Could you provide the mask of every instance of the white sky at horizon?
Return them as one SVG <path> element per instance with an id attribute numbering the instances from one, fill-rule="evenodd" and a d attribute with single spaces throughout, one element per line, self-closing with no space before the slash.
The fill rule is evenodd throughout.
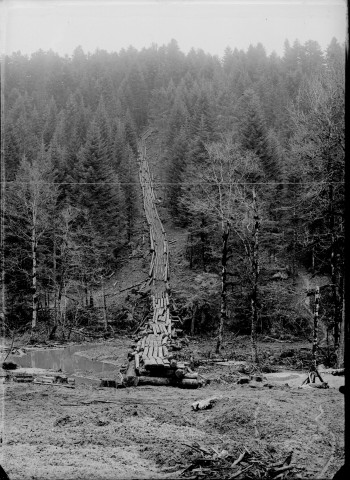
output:
<path id="1" fill-rule="evenodd" d="M 283 45 L 286 38 L 292 43 L 297 39 L 302 43 L 308 40 L 316 40 L 324 50 L 334 36 L 340 43 L 347 42 L 347 8 L 345 0 L 298 0 L 212 1 L 152 1 L 144 0 L 124 2 L 113 0 L 1 0 L 1 35 L 2 53 L 9 54 L 20 50 L 22 54 L 30 54 L 38 50 L 52 50 L 62 55 L 69 54 L 80 44 L 86 53 L 100 49 L 117 52 L 131 45 L 139 50 L 154 43 L 159 46 L 169 43 L 172 38 L 176 39 L 181 50 L 186 53 L 193 47 L 222 57 L 227 46 L 245 50 L 252 44 L 262 43 L 269 55 L 273 50 L 279 55 L 283 55 Z"/>

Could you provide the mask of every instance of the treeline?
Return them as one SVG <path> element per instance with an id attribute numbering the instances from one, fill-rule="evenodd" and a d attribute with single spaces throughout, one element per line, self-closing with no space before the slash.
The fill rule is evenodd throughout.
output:
<path id="1" fill-rule="evenodd" d="M 243 324 L 252 314 L 256 322 L 274 328 L 297 314 L 290 307 L 295 292 L 283 284 L 269 281 L 273 270 L 278 274 L 285 268 L 295 280 L 300 266 L 330 278 L 326 313 L 331 331 L 337 336 L 342 317 L 343 277 L 344 77 L 344 48 L 334 38 L 324 53 L 315 41 L 284 43 L 284 56 L 266 55 L 263 45 L 251 46 L 245 52 L 227 48 L 222 59 L 194 49 L 185 56 L 173 39 L 167 46 L 122 50 L 116 54 L 100 50 L 86 55 L 79 46 L 70 57 L 40 50 L 29 57 L 16 53 L 4 59 L 4 147 L 6 167 L 6 316 L 16 325 L 32 319 L 33 328 L 44 305 L 53 305 L 57 323 L 65 314 L 61 299 L 70 297 L 82 305 L 90 305 L 94 288 L 99 288 L 117 266 L 120 253 L 132 236 L 134 219 L 137 214 L 137 136 L 147 125 L 155 128 L 168 185 L 166 201 L 175 221 L 190 229 L 188 252 L 190 267 L 219 272 L 223 260 L 227 271 L 226 291 L 222 293 L 222 320 L 230 316 L 235 304 L 235 322 Z M 226 234 L 226 260 L 222 257 Z M 305 317 L 298 313 L 301 327 Z"/>

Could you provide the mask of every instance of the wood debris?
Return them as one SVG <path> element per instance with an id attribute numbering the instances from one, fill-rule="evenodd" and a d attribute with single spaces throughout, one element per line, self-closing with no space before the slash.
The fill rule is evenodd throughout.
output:
<path id="1" fill-rule="evenodd" d="M 227 450 L 223 450 L 213 447 L 206 447 L 197 443 L 190 444 L 184 443 L 182 444 L 188 448 L 186 457 L 191 457 L 191 460 L 179 474 L 180 477 L 188 479 L 244 479 L 249 478 L 253 479 L 260 478 L 271 479 L 275 480 L 280 479 L 295 478 L 297 467 L 291 464 L 292 452 L 288 454 L 286 458 L 276 463 L 269 462 L 263 455 L 256 452 L 251 452 L 245 447 L 237 454 L 231 453 Z M 193 452 L 197 453 L 193 458 Z"/>
<path id="2" fill-rule="evenodd" d="M 195 411 L 200 410 L 211 409 L 217 401 L 218 399 L 218 397 L 211 397 L 213 398 L 209 398 L 192 403 L 191 408 Z"/>

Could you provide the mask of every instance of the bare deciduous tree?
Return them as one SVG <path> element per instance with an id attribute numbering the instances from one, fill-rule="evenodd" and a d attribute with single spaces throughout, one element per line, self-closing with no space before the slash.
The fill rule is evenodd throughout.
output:
<path id="1" fill-rule="evenodd" d="M 216 352 L 219 353 L 223 339 L 223 330 L 227 317 L 227 297 L 230 273 L 227 268 L 228 261 L 232 256 L 229 246 L 229 237 L 232 233 L 240 240 L 245 252 L 245 258 L 249 265 L 249 269 L 251 308 L 251 329 L 253 357 L 253 362 L 258 362 L 258 357 L 256 337 L 256 328 L 258 312 L 259 246 L 259 234 L 261 218 L 257 189 L 255 185 L 256 180 L 262 176 L 258 157 L 252 152 L 243 151 L 240 147 L 229 140 L 207 145 L 208 160 L 200 165 L 193 165 L 186 170 L 191 184 L 191 189 L 184 190 L 183 201 L 187 208 L 194 214 L 203 213 L 214 221 L 220 223 L 222 238 L 221 263 L 221 303 L 216 348 Z"/>
<path id="2" fill-rule="evenodd" d="M 7 227 L 11 234 L 17 236 L 23 241 L 23 245 L 29 247 L 31 262 L 31 275 L 32 330 L 36 327 L 37 323 L 38 305 L 38 272 L 40 269 L 40 258 L 38 258 L 38 252 L 45 241 L 45 235 L 52 229 L 52 220 L 58 193 L 57 186 L 54 182 L 54 172 L 49 154 L 45 151 L 44 146 L 32 162 L 23 157 L 15 181 L 7 183 L 7 212 L 8 220 Z"/>

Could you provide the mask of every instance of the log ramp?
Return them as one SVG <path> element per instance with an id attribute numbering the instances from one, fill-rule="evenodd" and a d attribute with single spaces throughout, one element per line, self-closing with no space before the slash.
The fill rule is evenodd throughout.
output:
<path id="1" fill-rule="evenodd" d="M 121 370 L 122 379 L 121 386 L 154 385 L 163 385 L 176 386 L 184 388 L 196 388 L 202 385 L 197 372 L 192 371 L 188 362 L 179 362 L 174 359 L 172 352 L 181 349 L 181 342 L 177 338 L 182 336 L 182 331 L 179 327 L 182 323 L 180 318 L 170 314 L 169 287 L 170 272 L 169 267 L 169 249 L 167 237 L 157 211 L 153 183 L 146 154 L 146 139 L 151 135 L 152 130 L 148 128 L 141 136 L 138 145 L 139 176 L 143 197 L 143 204 L 150 235 L 150 247 L 151 259 L 149 273 L 149 283 L 151 290 L 151 311 L 144 325 L 134 340 L 133 351 L 128 354 L 128 364 L 123 366 Z"/>

